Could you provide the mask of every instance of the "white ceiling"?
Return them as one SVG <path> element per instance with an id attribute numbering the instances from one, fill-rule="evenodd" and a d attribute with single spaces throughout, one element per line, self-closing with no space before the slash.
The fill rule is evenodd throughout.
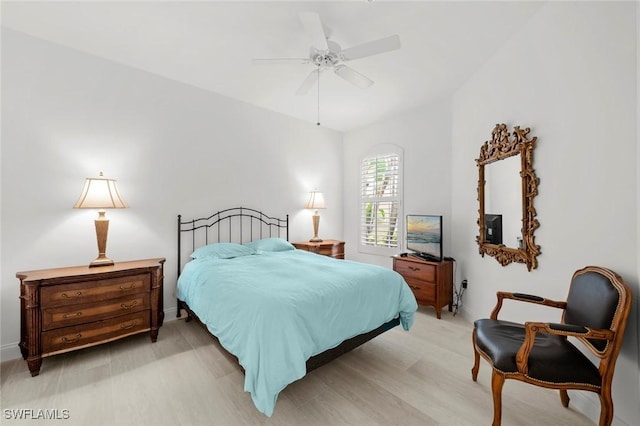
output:
<path id="1" fill-rule="evenodd" d="M 376 82 L 367 90 L 355 87 L 328 71 L 321 75 L 319 110 L 321 126 L 347 132 L 450 94 L 496 52 L 541 6 L 543 2 L 372 1 L 283 2 L 195 1 L 191 2 L 119 1 L 51 2 L 2 2 L 1 18 L 3 26 L 85 52 L 307 121 L 315 123 L 318 112 L 317 89 L 301 97 L 294 93 L 313 68 L 311 64 L 283 64 L 255 65 L 252 58 L 308 56 L 310 42 L 297 14 L 302 11 L 318 12 L 330 39 L 347 48 L 365 42 L 395 34 L 400 36 L 402 46 L 400 50 L 348 62 L 350 66 Z"/>

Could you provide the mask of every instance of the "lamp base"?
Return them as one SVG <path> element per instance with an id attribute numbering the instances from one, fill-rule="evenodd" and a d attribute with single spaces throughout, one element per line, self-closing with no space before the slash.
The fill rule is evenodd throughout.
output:
<path id="1" fill-rule="evenodd" d="M 313 242 L 320 242 L 324 241 L 322 239 L 318 237 L 318 233 L 320 217 L 317 210 L 316 210 L 312 217 L 313 225 L 313 237 L 308 241 Z"/>
<path id="2" fill-rule="evenodd" d="M 98 251 L 98 257 L 90 263 L 89 267 L 107 266 L 114 265 L 114 261 L 106 257 L 106 248 L 108 228 L 110 220 L 106 219 L 104 210 L 102 210 L 97 213 L 99 213 L 99 217 L 94 221 L 95 225 L 97 239 Z"/>
<path id="3" fill-rule="evenodd" d="M 114 265 L 114 261 L 110 259 L 105 256 L 99 256 L 99 257 L 92 261 L 89 265 L 89 267 L 109 266 Z"/>

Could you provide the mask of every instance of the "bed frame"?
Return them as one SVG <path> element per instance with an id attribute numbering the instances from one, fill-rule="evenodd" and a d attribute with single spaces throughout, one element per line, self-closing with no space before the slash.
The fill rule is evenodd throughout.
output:
<path id="1" fill-rule="evenodd" d="M 183 221 L 180 214 L 177 218 L 177 267 L 179 276 L 183 266 L 188 260 L 191 253 L 197 248 L 204 245 L 217 242 L 232 242 L 241 243 L 248 242 L 258 239 L 276 237 L 289 240 L 289 219 L 288 215 L 283 219 L 269 216 L 260 211 L 243 207 L 238 207 L 219 211 L 207 217 Z M 358 347 L 382 333 L 391 329 L 399 324 L 399 317 L 390 321 L 371 331 L 343 341 L 340 345 L 307 359 L 306 367 L 307 373 Z M 187 313 L 186 322 L 195 319 L 219 345 L 229 357 L 238 361 L 236 357 L 227 351 L 219 343 L 217 337 L 210 333 L 206 327 L 184 301 L 177 299 L 177 317 L 180 318 L 183 308 Z M 191 244 L 183 246 L 183 239 Z"/>

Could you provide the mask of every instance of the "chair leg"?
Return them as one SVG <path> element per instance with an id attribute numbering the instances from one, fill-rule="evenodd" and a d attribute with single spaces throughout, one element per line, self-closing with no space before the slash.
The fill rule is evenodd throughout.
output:
<path id="1" fill-rule="evenodd" d="M 558 390 L 560 394 L 560 398 L 563 406 L 566 408 L 570 405 L 569 404 L 570 399 L 568 395 L 567 390 L 563 389 Z"/>
<path id="2" fill-rule="evenodd" d="M 613 418 L 613 403 L 611 395 L 610 388 L 605 387 L 603 386 L 599 395 L 601 404 L 601 410 L 599 422 L 599 426 L 610 426 L 612 422 Z"/>
<path id="3" fill-rule="evenodd" d="M 479 353 L 476 348 L 475 329 L 472 336 L 473 343 L 474 355 L 474 364 L 471 371 L 472 373 L 472 377 L 473 381 L 477 381 L 477 379 L 479 368 L 480 357 Z"/>
<path id="4" fill-rule="evenodd" d="M 505 380 L 504 375 L 498 372 L 494 369 L 492 373 L 492 388 L 494 411 L 494 417 L 492 425 L 495 426 L 501 426 L 501 409 L 502 403 L 501 396 L 502 390 Z"/>
<path id="5" fill-rule="evenodd" d="M 472 373 L 472 377 L 473 381 L 477 381 L 478 371 L 479 373 L 479 368 L 480 356 L 478 352 L 474 346 L 474 364 L 471 371 Z"/>

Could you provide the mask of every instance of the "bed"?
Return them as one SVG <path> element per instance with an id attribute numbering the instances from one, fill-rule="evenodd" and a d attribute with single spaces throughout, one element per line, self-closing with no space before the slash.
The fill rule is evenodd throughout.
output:
<path id="1" fill-rule="evenodd" d="M 284 219 L 268 216 L 257 210 L 239 207 L 220 211 L 208 217 L 185 221 L 178 215 L 178 317 L 184 309 L 189 319 L 196 319 L 239 364 L 245 373 L 244 390 L 250 393 L 256 408 L 268 416 L 272 415 L 280 391 L 312 370 L 399 324 L 407 331 L 411 326 L 417 306 L 414 296 L 400 275 L 390 269 L 361 263 L 335 259 L 296 249 L 288 241 L 288 216 Z"/>

